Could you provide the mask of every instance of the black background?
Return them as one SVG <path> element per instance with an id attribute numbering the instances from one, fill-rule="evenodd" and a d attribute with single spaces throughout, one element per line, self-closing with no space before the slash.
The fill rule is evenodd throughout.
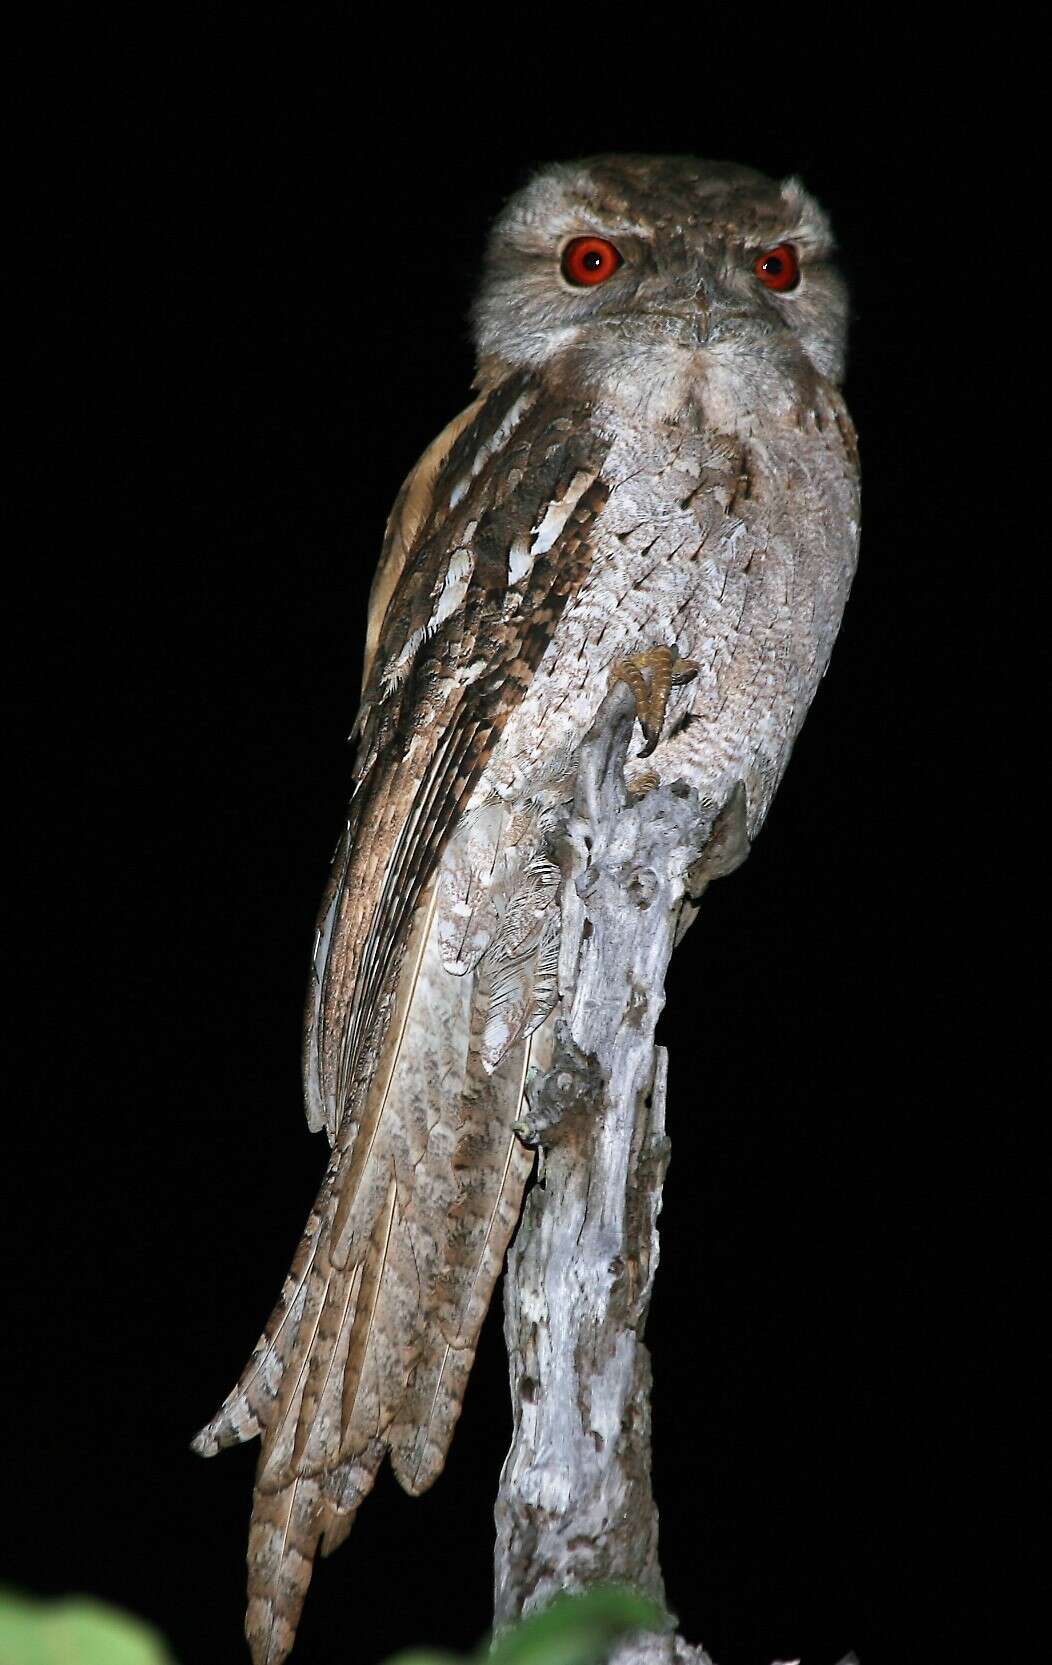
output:
<path id="1" fill-rule="evenodd" d="M 977 540 L 974 171 L 957 122 L 962 70 L 911 39 L 827 50 L 834 12 L 790 49 L 777 26 L 670 16 L 631 32 L 607 14 L 457 14 L 372 39 L 363 19 L 333 8 L 324 21 L 233 9 L 73 37 L 67 20 L 24 65 L 15 124 L 22 293 L 13 313 L 31 373 L 14 455 L 30 508 L 11 584 L 25 592 L 7 662 L 16 1004 L 4 1207 L 15 1245 L 6 1317 L 9 1450 L 1 1575 L 40 1593 L 86 1590 L 132 1608 L 164 1628 L 182 1665 L 240 1660 L 244 1552 L 254 1448 L 202 1465 L 187 1443 L 234 1380 L 274 1299 L 326 1157 L 300 1116 L 298 1033 L 313 919 L 346 800 L 367 588 L 391 498 L 417 454 L 467 398 L 473 366 L 465 319 L 488 219 L 537 162 L 609 149 L 697 152 L 800 175 L 833 213 L 854 298 L 848 398 L 860 432 L 864 474 L 863 559 L 839 643 L 769 823 L 742 874 L 713 890 L 673 967 L 660 1037 L 671 1049 L 669 1174 L 649 1341 L 654 1356 L 654 1472 L 668 1594 L 686 1632 L 722 1665 L 831 1664 L 852 1646 L 866 1665 L 971 1658 L 999 1533 L 975 1503 L 978 1477 L 1000 1460 L 989 1409 L 1008 1332 L 1001 1212 L 1018 1124 L 995 997 L 1004 961 L 990 931 L 1011 834 L 1002 741 L 1009 716 L 994 667 L 1005 611 Z M 305 1665 L 374 1665 L 410 1642 L 473 1646 L 489 1622 L 493 1500 L 510 1425 L 498 1314 L 490 1317 L 446 1474 L 425 1499 L 409 1501 L 384 1473 L 347 1546 L 316 1570 L 295 1659 Z"/>

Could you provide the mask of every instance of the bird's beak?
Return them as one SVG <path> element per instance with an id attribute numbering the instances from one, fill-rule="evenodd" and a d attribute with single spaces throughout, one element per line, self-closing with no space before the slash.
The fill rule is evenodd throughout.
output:
<path id="1" fill-rule="evenodd" d="M 638 316 L 654 319 L 656 329 L 664 326 L 663 333 L 685 345 L 698 348 L 706 344 L 711 330 L 712 310 L 707 301 L 700 296 L 686 305 L 663 306 L 659 305 L 643 308 Z"/>

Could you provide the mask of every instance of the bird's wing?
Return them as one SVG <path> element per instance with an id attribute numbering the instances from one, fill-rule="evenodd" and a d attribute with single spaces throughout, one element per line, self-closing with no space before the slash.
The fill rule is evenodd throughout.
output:
<path id="1" fill-rule="evenodd" d="M 447 453 L 430 490 L 430 507 L 386 609 L 356 731 L 359 735 L 358 784 L 319 920 L 305 1048 L 305 1087 L 311 1126 L 325 1125 L 333 1141 L 345 1108 L 374 1074 L 380 1031 L 386 1031 L 392 970 L 403 950 L 412 913 L 509 717 L 529 683 L 567 600 L 582 584 L 591 557 L 587 532 L 605 495 L 600 479 L 602 448 L 584 410 L 567 410 L 525 377 L 513 377 L 496 387 Z M 519 552 L 532 542 L 544 546 L 530 563 Z M 550 535 L 553 504 L 563 521 L 557 538 Z"/>
<path id="2" fill-rule="evenodd" d="M 472 423 L 486 402 L 486 394 L 481 395 L 456 416 L 426 449 L 402 485 L 388 518 L 379 560 L 370 590 L 362 680 L 363 692 L 369 683 L 388 606 L 421 532 L 430 523 L 437 480 L 455 442 Z"/>
<path id="3" fill-rule="evenodd" d="M 344 1537 L 387 1449 L 406 1489 L 422 1491 L 441 1471 L 479 1334 L 532 1160 L 513 1135 L 529 1053 L 528 1021 L 505 1027 L 500 1047 L 489 1038 L 500 972 L 482 964 L 457 977 L 443 965 L 438 868 L 493 748 L 590 566 L 590 529 L 606 495 L 601 473 L 605 450 L 586 409 L 556 403 L 537 383 L 515 376 L 480 400 L 428 473 L 407 535 L 396 512 L 388 540 L 388 576 L 373 590 L 377 632 L 359 721 L 355 792 L 320 916 L 306 1019 L 305 1080 L 310 1125 L 327 1128 L 333 1147 L 326 1175 L 279 1302 L 237 1386 L 194 1444 L 204 1455 L 260 1433 L 262 1442 L 250 1539 L 248 1633 L 258 1665 L 275 1665 L 290 1649 L 319 1539 L 329 1550 Z"/>

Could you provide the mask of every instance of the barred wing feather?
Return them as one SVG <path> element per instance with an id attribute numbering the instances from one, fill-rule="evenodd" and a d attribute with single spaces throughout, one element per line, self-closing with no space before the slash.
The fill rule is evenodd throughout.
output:
<path id="1" fill-rule="evenodd" d="M 291 1647 L 319 1542 L 326 1554 L 344 1539 L 386 1453 L 405 1489 L 420 1493 L 441 1473 L 482 1325 L 533 1159 L 514 1135 L 533 1035 L 554 1003 L 554 869 L 545 854 L 543 815 L 527 829 L 499 802 L 473 804 L 484 767 L 592 559 L 589 533 L 604 499 L 598 442 L 585 411 L 554 405 L 529 379 L 514 376 L 478 400 L 425 455 L 395 506 L 375 588 L 367 681 L 359 720 L 355 791 L 319 919 L 307 1012 L 304 1064 L 309 1122 L 327 1130 L 332 1146 L 328 1168 L 277 1306 L 239 1382 L 194 1444 L 203 1455 L 259 1434 L 261 1445 L 250 1534 L 247 1632 L 256 1665 L 279 1665 Z"/>

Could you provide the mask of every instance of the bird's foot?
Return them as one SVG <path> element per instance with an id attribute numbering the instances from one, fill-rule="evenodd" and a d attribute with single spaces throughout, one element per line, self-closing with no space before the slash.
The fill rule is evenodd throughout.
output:
<path id="1" fill-rule="evenodd" d="M 643 730 L 645 744 L 638 757 L 648 757 L 657 746 L 665 719 L 671 688 L 688 683 L 696 676 L 700 667 L 696 661 L 679 658 L 672 647 L 659 646 L 615 662 L 611 670 L 610 682 L 625 681 L 635 697 L 637 714 Z M 645 677 L 650 672 L 649 684 Z"/>
<path id="2" fill-rule="evenodd" d="M 658 787 L 661 783 L 661 778 L 657 771 L 652 769 L 645 769 L 635 776 L 627 783 L 629 792 L 633 798 L 640 799 Z"/>

